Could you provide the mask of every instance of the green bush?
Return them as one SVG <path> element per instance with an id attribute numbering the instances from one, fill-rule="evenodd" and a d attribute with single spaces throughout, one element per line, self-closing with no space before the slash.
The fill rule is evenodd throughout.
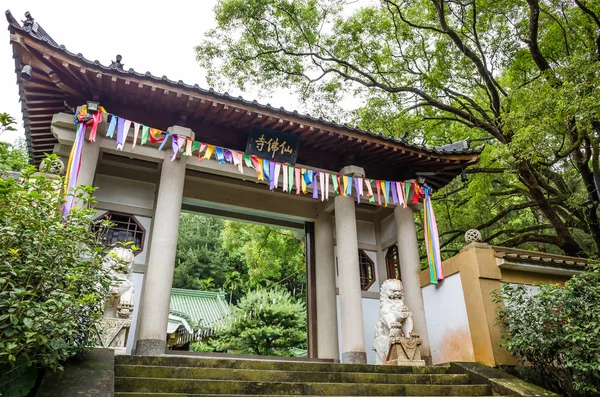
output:
<path id="1" fill-rule="evenodd" d="M 217 332 L 218 339 L 211 343 L 220 351 L 231 350 L 240 351 L 245 354 L 285 356 L 294 356 L 290 348 L 306 348 L 306 309 L 304 303 L 293 298 L 290 293 L 285 290 L 280 290 L 261 290 L 248 292 L 233 309 L 229 324 L 225 329 Z"/>
<path id="2" fill-rule="evenodd" d="M 502 346 L 522 362 L 532 365 L 537 377 L 548 382 L 545 386 L 570 396 L 597 396 L 600 392 L 600 266 L 595 266 L 590 271 L 574 277 L 563 286 L 543 284 L 534 292 L 522 286 L 503 285 L 502 295 L 496 294 L 495 300 L 499 305 L 498 320 L 504 327 Z"/>
<path id="3" fill-rule="evenodd" d="M 27 387 L 20 387 L 18 391 L 14 390 L 17 374 L 27 374 L 20 378 L 25 379 L 38 368 L 61 369 L 61 362 L 79 353 L 95 339 L 95 324 L 103 316 L 103 306 L 111 278 L 103 266 L 103 246 L 92 229 L 94 210 L 87 208 L 75 208 L 64 220 L 61 213 L 62 197 L 60 191 L 62 180 L 36 173 L 32 166 L 22 171 L 20 180 L 0 178 L 0 391 L 5 395 L 21 395 Z M 76 195 L 87 204 L 93 189 L 86 187 L 78 190 Z"/>
<path id="4" fill-rule="evenodd" d="M 199 342 L 195 342 L 190 344 L 190 351 L 197 352 L 213 352 L 214 348 L 208 344 L 206 343 Z"/>

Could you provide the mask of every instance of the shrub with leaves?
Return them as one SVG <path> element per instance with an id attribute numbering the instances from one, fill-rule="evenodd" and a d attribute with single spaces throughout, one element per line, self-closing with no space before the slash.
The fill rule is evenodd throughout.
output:
<path id="1" fill-rule="evenodd" d="M 535 292 L 522 286 L 504 285 L 501 294 L 496 294 L 495 300 L 499 303 L 498 321 L 505 327 L 502 346 L 522 362 L 532 365 L 539 378 L 548 382 L 545 386 L 570 396 L 597 396 L 600 392 L 600 266 L 595 266 L 590 271 L 574 277 L 563 286 L 559 285 L 542 284 Z"/>
<path id="2" fill-rule="evenodd" d="M 94 210 L 87 208 L 75 208 L 64 220 L 61 214 L 62 197 L 60 191 L 61 179 L 36 173 L 32 166 L 22 171 L 20 180 L 0 178 L 0 391 L 4 395 L 22 395 L 28 386 L 18 387 L 17 377 L 31 386 L 31 374 L 38 368 L 61 369 L 61 362 L 79 353 L 95 339 L 95 324 L 102 317 L 105 298 L 111 280 L 107 270 L 103 268 L 103 247 L 96 234 L 92 232 Z M 75 194 L 87 204 L 93 188 L 83 186 Z"/>
<path id="3" fill-rule="evenodd" d="M 218 339 L 213 343 L 217 350 L 239 350 L 247 354 L 285 356 L 294 356 L 289 348 L 306 348 L 306 309 L 304 303 L 293 298 L 289 292 L 282 290 L 264 290 L 252 291 L 242 298 L 237 306 L 233 307 L 230 324 L 223 330 L 217 331 Z"/>

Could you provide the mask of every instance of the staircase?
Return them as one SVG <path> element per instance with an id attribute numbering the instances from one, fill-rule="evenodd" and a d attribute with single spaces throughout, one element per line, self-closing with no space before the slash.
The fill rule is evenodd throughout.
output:
<path id="1" fill-rule="evenodd" d="M 115 397 L 174 397 L 217 396 L 222 397 L 245 396 L 287 396 L 292 395 L 315 396 L 492 396 L 492 390 L 488 384 L 475 383 L 467 374 L 452 373 L 449 366 L 408 367 L 318 363 L 291 361 L 287 362 L 170 356 L 152 357 L 130 356 L 115 356 Z"/>

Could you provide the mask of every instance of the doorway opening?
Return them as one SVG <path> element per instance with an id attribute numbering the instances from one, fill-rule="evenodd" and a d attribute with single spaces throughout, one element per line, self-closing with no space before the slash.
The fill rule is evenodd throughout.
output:
<path id="1" fill-rule="evenodd" d="M 309 258 L 310 254 L 310 228 L 305 231 L 302 224 L 276 222 L 243 220 L 230 214 L 226 216 L 202 213 L 185 209 L 181 213 L 168 327 L 168 349 L 205 353 L 247 354 L 265 356 L 308 357 L 307 301 L 311 299 L 307 290 L 307 234 L 309 238 Z"/>

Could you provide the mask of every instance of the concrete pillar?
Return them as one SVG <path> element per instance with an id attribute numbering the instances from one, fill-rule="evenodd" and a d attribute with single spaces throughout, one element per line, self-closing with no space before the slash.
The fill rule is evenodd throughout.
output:
<path id="1" fill-rule="evenodd" d="M 357 231 L 354 198 L 338 196 L 335 200 L 335 220 L 338 266 L 338 277 L 340 304 L 342 363 L 366 363 L 367 359 L 365 347 L 362 307 L 362 293 L 360 283 Z"/>
<path id="2" fill-rule="evenodd" d="M 81 164 L 77 181 L 77 186 L 89 185 L 93 185 L 94 179 L 95 177 L 100 150 L 100 144 L 97 142 L 89 142 L 84 140 L 81 156 Z M 73 207 L 78 207 L 82 206 L 82 200 L 74 198 L 73 203 Z"/>
<path id="3" fill-rule="evenodd" d="M 335 277 L 335 260 L 333 230 L 333 220 L 332 215 L 321 209 L 315 222 L 315 248 L 316 270 L 316 294 L 317 316 L 317 343 L 318 341 L 317 354 L 319 359 L 332 359 L 338 361 L 339 357 L 337 319 L 336 290 Z"/>
<path id="4" fill-rule="evenodd" d="M 415 330 L 420 336 L 423 342 L 421 346 L 421 352 L 423 356 L 431 357 L 425 314 L 424 303 L 420 283 L 420 259 L 414 220 L 414 214 L 411 207 L 404 208 L 401 206 L 397 206 L 394 211 L 394 215 L 398 246 L 398 250 L 404 294 L 404 299 L 406 304 L 412 312 Z"/>
<path id="5" fill-rule="evenodd" d="M 168 151 L 165 151 L 165 159 L 162 166 L 156 204 L 156 209 L 153 222 L 147 270 L 140 304 L 138 340 L 136 346 L 136 355 L 159 355 L 165 353 L 167 327 L 171 292 L 178 235 L 179 220 L 181 208 L 185 176 L 186 162 L 180 158 L 173 161 L 168 160 Z M 184 131 L 178 129 L 190 131 L 181 127 L 171 127 L 171 133 L 182 135 Z"/>

